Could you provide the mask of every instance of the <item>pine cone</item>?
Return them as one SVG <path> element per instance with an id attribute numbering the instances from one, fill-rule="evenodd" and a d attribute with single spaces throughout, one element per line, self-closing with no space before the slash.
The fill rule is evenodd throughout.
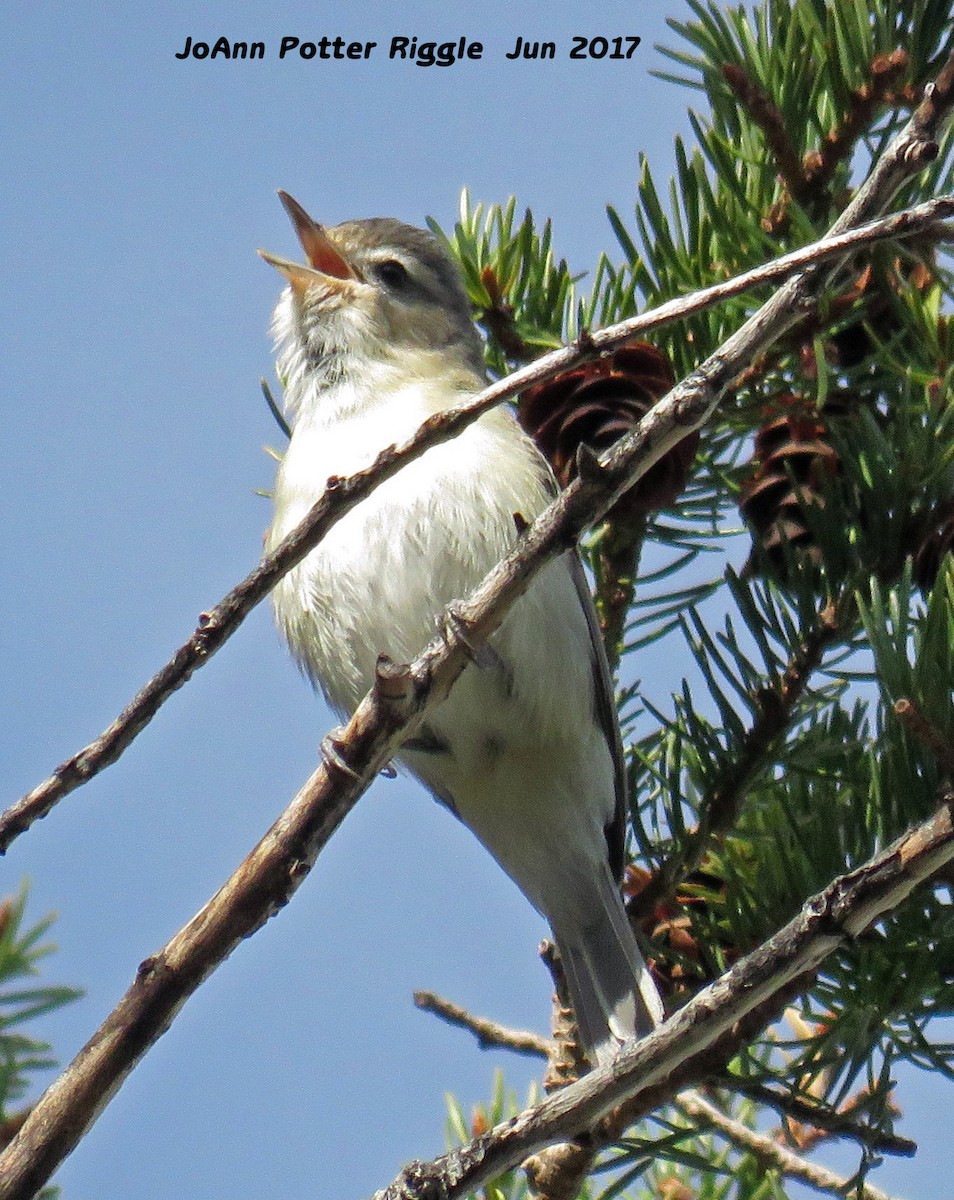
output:
<path id="1" fill-rule="evenodd" d="M 554 379 L 528 388 L 520 397 L 518 419 L 549 461 L 562 487 L 574 478 L 577 449 L 582 443 L 599 453 L 636 427 L 643 416 L 675 383 L 672 367 L 665 355 L 645 342 L 635 342 L 597 359 L 579 364 Z M 609 519 L 639 517 L 672 504 L 685 485 L 700 438 L 694 430 L 660 460 L 611 510 Z"/>
<path id="2" fill-rule="evenodd" d="M 776 571 L 783 572 L 785 564 L 784 543 L 796 550 L 814 564 L 820 562 L 820 550 L 814 543 L 803 512 L 807 503 L 824 507 L 821 485 L 825 479 L 835 477 L 841 469 L 838 454 L 829 441 L 829 429 L 825 416 L 816 412 L 804 398 L 790 395 L 781 398 L 781 404 L 790 410 L 772 418 L 757 431 L 754 441 L 753 468 L 741 486 L 739 506 L 756 542 L 765 552 Z M 827 414 L 845 407 L 843 402 L 825 408 Z M 754 555 L 745 568 L 750 572 L 755 570 Z"/>
<path id="3" fill-rule="evenodd" d="M 715 925 L 708 928 L 708 943 L 700 946 L 697 922 L 693 920 L 693 912 L 700 916 L 710 916 L 712 911 L 708 898 L 698 892 L 699 887 L 725 897 L 726 886 L 723 880 L 702 867 L 688 874 L 684 884 L 677 887 L 673 898 L 658 900 L 640 923 L 642 932 L 658 953 L 649 959 L 650 971 L 667 1004 L 674 998 L 686 998 L 709 980 L 707 964 L 715 947 L 711 939 L 716 936 L 723 959 L 731 964 L 744 952 L 717 934 Z M 630 899 L 640 894 L 652 879 L 649 870 L 631 863 L 626 870 L 622 887 L 624 897 Z"/>

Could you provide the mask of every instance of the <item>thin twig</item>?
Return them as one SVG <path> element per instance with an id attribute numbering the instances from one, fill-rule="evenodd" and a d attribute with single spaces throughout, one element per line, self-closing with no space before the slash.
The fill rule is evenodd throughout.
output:
<path id="1" fill-rule="evenodd" d="M 530 385 L 555 376 L 586 354 L 607 352 L 646 332 L 685 317 L 758 286 L 775 283 L 804 268 L 813 267 L 875 242 L 911 236 L 954 214 L 954 197 L 942 197 L 846 232 L 841 222 L 836 236 L 826 238 L 726 282 L 668 302 L 651 311 L 591 334 L 583 347 L 574 344 L 548 354 L 489 387 L 464 404 L 429 418 L 407 442 L 384 449 L 369 467 L 346 478 L 333 478 L 304 521 L 236 587 L 201 617 L 191 636 L 99 736 L 58 766 L 53 774 L 0 814 L 0 854 L 36 820 L 46 816 L 57 802 L 116 761 L 162 706 L 225 643 L 283 575 L 299 563 L 331 527 L 381 483 L 432 446 L 454 437 L 482 414 Z M 694 384 L 723 387 L 728 381 L 716 368 L 718 356 L 711 357 L 705 377 L 698 373 Z M 777 292 L 772 321 L 783 311 L 776 298 L 784 293 L 796 314 L 804 303 L 805 291 Z M 711 406 L 707 404 L 699 410 L 698 424 L 705 420 Z M 690 430 L 684 424 L 671 441 L 673 445 Z M 740 368 L 735 345 L 726 358 Z M 630 442 L 630 451 L 647 445 L 646 433 L 638 443 Z M 675 407 L 671 394 L 666 416 L 671 420 Z M 659 406 L 647 424 L 658 424 Z M 869 211 L 860 207 L 855 215 L 863 219 Z"/>
<path id="2" fill-rule="evenodd" d="M 809 1102 L 789 1093 L 783 1093 L 767 1085 L 724 1073 L 714 1080 L 718 1085 L 773 1109 L 783 1117 L 820 1129 L 828 1136 L 847 1138 L 877 1153 L 909 1157 L 917 1153 L 917 1143 L 908 1138 L 861 1123 L 849 1113 L 839 1111 L 818 1102 Z"/>
<path id="3" fill-rule="evenodd" d="M 512 1029 L 488 1018 L 475 1015 L 453 1002 L 430 991 L 420 990 L 414 992 L 414 1003 L 418 1008 L 432 1013 L 448 1023 L 472 1033 L 481 1049 L 504 1048 L 518 1053 L 546 1058 L 551 1048 L 551 1040 L 531 1031 Z"/>
<path id="4" fill-rule="evenodd" d="M 675 1104 L 688 1115 L 698 1120 L 703 1120 L 735 1146 L 749 1152 L 765 1166 L 772 1168 L 821 1192 L 843 1197 L 848 1194 L 849 1182 L 827 1168 L 804 1158 L 767 1136 L 726 1115 L 696 1089 L 682 1091 L 676 1096 Z M 867 1182 L 861 1182 L 851 1193 L 860 1200 L 892 1200 L 886 1193 Z"/>

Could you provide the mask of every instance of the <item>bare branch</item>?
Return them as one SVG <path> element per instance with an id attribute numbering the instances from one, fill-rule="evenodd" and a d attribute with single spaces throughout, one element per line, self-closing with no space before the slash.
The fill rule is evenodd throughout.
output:
<path id="1" fill-rule="evenodd" d="M 677 1094 L 676 1103 L 688 1116 L 704 1121 L 735 1146 L 747 1151 L 757 1158 L 764 1166 L 778 1170 L 781 1174 L 796 1179 L 821 1192 L 843 1197 L 849 1194 L 849 1181 L 822 1166 L 804 1158 L 767 1136 L 749 1128 L 741 1122 L 729 1117 L 696 1090 L 687 1090 Z M 862 1200 L 890 1200 L 889 1195 L 867 1182 L 852 1188 L 851 1194 Z"/>
<path id="2" fill-rule="evenodd" d="M 954 810 L 949 800 L 928 820 L 860 868 L 841 877 L 806 903 L 798 917 L 691 1001 L 650 1036 L 624 1047 L 614 1062 L 593 1072 L 465 1145 L 428 1163 L 414 1162 L 387 1188 L 375 1194 L 374 1200 L 419 1200 L 424 1195 L 454 1200 L 476 1190 L 538 1150 L 591 1128 L 624 1101 L 630 1121 L 642 1114 L 640 1100 L 645 1096 L 652 1105 L 658 1098 L 656 1089 L 719 1042 L 738 1023 L 784 994 L 792 981 L 817 970 L 827 956 L 901 903 L 913 890 L 954 857 Z"/>
<path id="3" fill-rule="evenodd" d="M 856 1119 L 850 1112 L 834 1109 L 817 1101 L 809 1102 L 789 1093 L 784 1093 L 769 1086 L 727 1073 L 714 1079 L 718 1085 L 773 1109 L 782 1116 L 822 1131 L 827 1137 L 843 1137 L 854 1141 L 877 1153 L 910 1157 L 917 1153 L 917 1143 L 905 1137 L 869 1126 Z"/>
<path id="4" fill-rule="evenodd" d="M 192 635 L 99 736 L 58 766 L 53 774 L 0 814 L 0 855 L 17 836 L 50 812 L 57 802 L 116 761 L 164 704 L 229 638 L 282 577 L 306 556 L 338 521 L 377 486 L 434 445 L 454 437 L 485 412 L 532 384 L 553 377 L 583 356 L 608 351 L 644 333 L 762 285 L 777 282 L 797 272 L 880 241 L 908 237 L 954 215 L 954 198 L 945 196 L 844 233 L 846 212 L 838 224 L 839 236 L 825 239 L 723 283 L 669 302 L 653 310 L 594 333 L 583 344 L 567 346 L 541 358 L 491 386 L 465 404 L 429 418 L 406 443 L 385 448 L 369 467 L 348 477 L 329 479 L 326 490 L 302 524 L 214 607 L 201 615 Z M 714 371 L 715 355 L 704 378 L 713 395 L 728 382 L 724 372 Z M 801 313 L 802 292 L 789 294 L 790 319 L 769 338 L 780 335 Z M 691 425 L 677 424 L 677 435 L 630 477 L 633 483 L 671 443 L 681 440 Z M 676 420 L 703 422 L 715 399 L 693 416 L 689 409 Z M 668 421 L 680 411 L 669 401 L 664 412 Z M 856 215 L 861 220 L 875 208 L 859 206 Z M 785 306 L 775 302 L 773 322 L 785 312 Z M 642 451 L 649 438 L 645 437 L 626 452 Z M 733 346 L 728 361 L 739 362 L 738 346 Z M 768 343 L 757 338 L 757 349 Z"/>
<path id="5" fill-rule="evenodd" d="M 430 991 L 419 990 L 414 993 L 414 1003 L 420 1009 L 433 1013 L 451 1025 L 466 1029 L 474 1035 L 481 1049 L 497 1047 L 532 1056 L 547 1057 L 551 1047 L 551 1040 L 530 1031 L 512 1029 L 488 1018 L 477 1016 L 453 1002 Z"/>

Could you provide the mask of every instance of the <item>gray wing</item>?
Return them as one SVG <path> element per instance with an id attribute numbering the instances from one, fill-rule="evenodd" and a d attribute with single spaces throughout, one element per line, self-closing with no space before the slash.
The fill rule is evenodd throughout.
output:
<path id="1" fill-rule="evenodd" d="M 615 786 L 615 808 L 613 820 L 605 829 L 610 865 L 615 879 L 621 882 L 625 861 L 625 839 L 627 816 L 627 793 L 621 735 L 617 717 L 610 671 L 595 607 L 579 553 L 575 549 L 568 554 L 569 569 L 585 616 L 590 637 L 594 692 L 594 718 L 604 737 L 613 759 Z"/>

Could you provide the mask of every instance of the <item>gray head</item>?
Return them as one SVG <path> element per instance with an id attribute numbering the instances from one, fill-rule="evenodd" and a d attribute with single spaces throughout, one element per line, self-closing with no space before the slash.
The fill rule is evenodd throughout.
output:
<path id="1" fill-rule="evenodd" d="M 347 221 L 328 229 L 319 225 L 287 193 L 279 192 L 303 247 L 309 265 L 298 264 L 261 251 L 262 256 L 285 276 L 291 286 L 276 309 L 274 329 L 286 357 L 304 358 L 312 368 L 336 377 L 346 374 L 351 364 L 370 358 L 386 362 L 414 352 L 444 354 L 472 370 L 482 371 L 480 341 L 472 321 L 470 306 L 458 268 L 434 235 L 388 217 Z"/>

